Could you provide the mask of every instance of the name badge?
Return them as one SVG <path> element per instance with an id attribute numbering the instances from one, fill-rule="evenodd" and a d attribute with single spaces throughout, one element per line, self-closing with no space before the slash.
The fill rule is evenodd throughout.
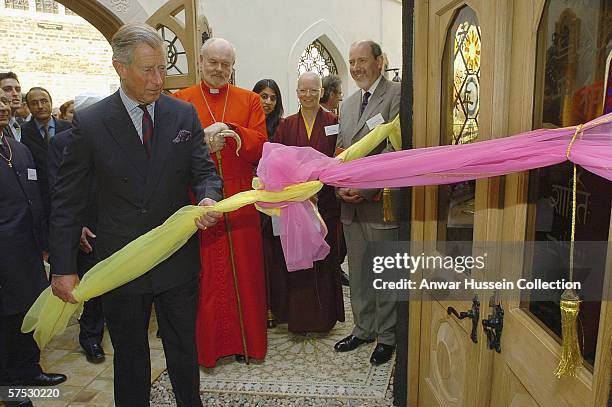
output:
<path id="1" fill-rule="evenodd" d="M 335 125 L 324 126 L 325 131 L 325 135 L 328 136 L 335 135 L 339 134 L 339 124 L 335 124 Z"/>
<path id="2" fill-rule="evenodd" d="M 366 121 L 366 123 L 369 129 L 372 130 L 377 126 L 380 124 L 384 123 L 385 121 L 381 113 L 378 113 L 378 114 L 371 118 Z"/>
<path id="3" fill-rule="evenodd" d="M 280 216 L 271 216 L 273 232 L 273 236 L 280 236 L 281 227 L 280 226 Z"/>
<path id="4" fill-rule="evenodd" d="M 36 169 L 27 168 L 27 174 L 28 180 L 38 181 L 37 180 L 37 173 Z"/>

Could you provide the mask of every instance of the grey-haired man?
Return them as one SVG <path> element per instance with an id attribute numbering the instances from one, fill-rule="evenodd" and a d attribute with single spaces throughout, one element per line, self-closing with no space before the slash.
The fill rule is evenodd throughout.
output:
<path id="1" fill-rule="evenodd" d="M 153 28 L 144 24 L 132 23 L 121 27 L 111 41 L 113 52 L 113 64 L 121 80 L 121 87 L 116 93 L 74 116 L 74 138 L 66 150 L 53 191 L 50 236 L 54 294 L 65 301 L 75 302 L 71 292 L 78 281 L 76 261 L 84 218 L 88 208 L 88 200 L 82 197 L 90 191 L 92 179 L 96 179 L 97 230 L 96 260 L 105 259 L 141 235 L 160 225 L 179 208 L 190 203 L 189 189 L 202 205 L 211 205 L 220 198 L 221 182 L 203 139 L 203 132 L 195 109 L 189 104 L 161 94 L 166 73 L 166 52 L 161 38 Z M 195 328 L 200 264 L 198 236 L 194 236 L 173 255 L 144 275 L 102 296 L 102 306 L 114 350 L 114 393 L 116 406 L 148 406 L 150 396 L 150 368 L 148 327 L 152 306 L 155 306 L 170 377 L 178 406 L 201 406 L 195 338 Z M 212 227 L 222 215 L 218 213 L 209 213 L 194 221 L 199 228 Z"/>

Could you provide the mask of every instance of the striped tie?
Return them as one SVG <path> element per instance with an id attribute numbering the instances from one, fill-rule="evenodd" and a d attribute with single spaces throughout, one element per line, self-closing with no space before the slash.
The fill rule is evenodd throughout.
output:
<path id="1" fill-rule="evenodd" d="M 7 138 L 0 135 L 0 148 L 1 152 L 6 158 L 7 160 L 10 156 L 10 151 Z"/>
<path id="2" fill-rule="evenodd" d="M 147 109 L 147 104 L 142 104 L 137 106 L 143 111 L 142 124 L 142 140 L 144 148 L 146 153 L 149 158 L 151 157 L 151 148 L 153 133 L 153 123 L 150 115 Z"/>
<path id="3" fill-rule="evenodd" d="M 370 95 L 371 96 L 370 92 L 365 92 L 363 95 L 362 102 L 360 107 L 360 111 L 359 118 L 362 115 L 368 103 L 369 99 Z"/>

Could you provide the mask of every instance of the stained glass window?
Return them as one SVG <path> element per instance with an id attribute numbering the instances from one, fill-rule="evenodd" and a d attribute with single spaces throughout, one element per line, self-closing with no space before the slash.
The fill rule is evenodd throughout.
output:
<path id="1" fill-rule="evenodd" d="M 481 31 L 476 14 L 469 6 L 463 6 L 456 15 L 448 31 L 442 66 L 442 101 L 440 145 L 451 145 L 471 143 L 478 138 L 478 124 L 480 89 Z M 438 241 L 471 241 L 473 236 L 475 193 L 475 181 L 468 181 L 459 183 L 439 186 L 438 191 Z M 439 244 L 438 250 L 443 250 Z"/>
<path id="2" fill-rule="evenodd" d="M 452 111 L 452 124 L 449 134 L 451 144 L 464 144 L 475 140 L 478 135 L 478 120 L 479 106 L 481 39 L 480 31 L 475 14 L 469 7 L 465 7 L 459 13 L 452 28 L 451 39 L 453 46 L 451 59 L 452 63 L 452 97 L 451 101 Z"/>
<path id="3" fill-rule="evenodd" d="M 176 34 L 166 26 L 160 25 L 157 30 L 162 37 L 167 47 L 167 71 L 168 75 L 176 75 L 188 73 L 188 62 L 186 53 L 182 43 Z"/>
<path id="4" fill-rule="evenodd" d="M 36 7 L 36 11 L 38 12 L 47 13 L 58 14 L 59 12 L 58 4 L 53 0 L 37 0 L 35 1 Z"/>
<path id="5" fill-rule="evenodd" d="M 5 7 L 8 8 L 22 10 L 28 10 L 29 8 L 29 0 L 5 0 Z"/>
<path id="6" fill-rule="evenodd" d="M 301 55 L 298 65 L 298 75 L 311 71 L 319 74 L 319 76 L 324 77 L 330 74 L 337 74 L 338 72 L 336 64 L 326 47 L 318 40 L 316 40 L 308 46 Z"/>

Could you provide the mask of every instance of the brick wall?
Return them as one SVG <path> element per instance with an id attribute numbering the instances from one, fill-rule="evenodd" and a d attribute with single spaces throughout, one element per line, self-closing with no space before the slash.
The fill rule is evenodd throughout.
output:
<path id="1" fill-rule="evenodd" d="M 94 91 L 105 95 L 117 89 L 119 81 L 111 62 L 111 48 L 106 39 L 91 25 L 85 20 L 77 16 L 62 16 L 2 9 L 0 15 L 0 35 L 2 46 L 0 46 L 0 72 L 13 71 L 18 75 L 24 93 L 33 86 L 42 86 L 50 91 L 55 107 L 59 107 L 62 103 L 85 91 Z"/>

